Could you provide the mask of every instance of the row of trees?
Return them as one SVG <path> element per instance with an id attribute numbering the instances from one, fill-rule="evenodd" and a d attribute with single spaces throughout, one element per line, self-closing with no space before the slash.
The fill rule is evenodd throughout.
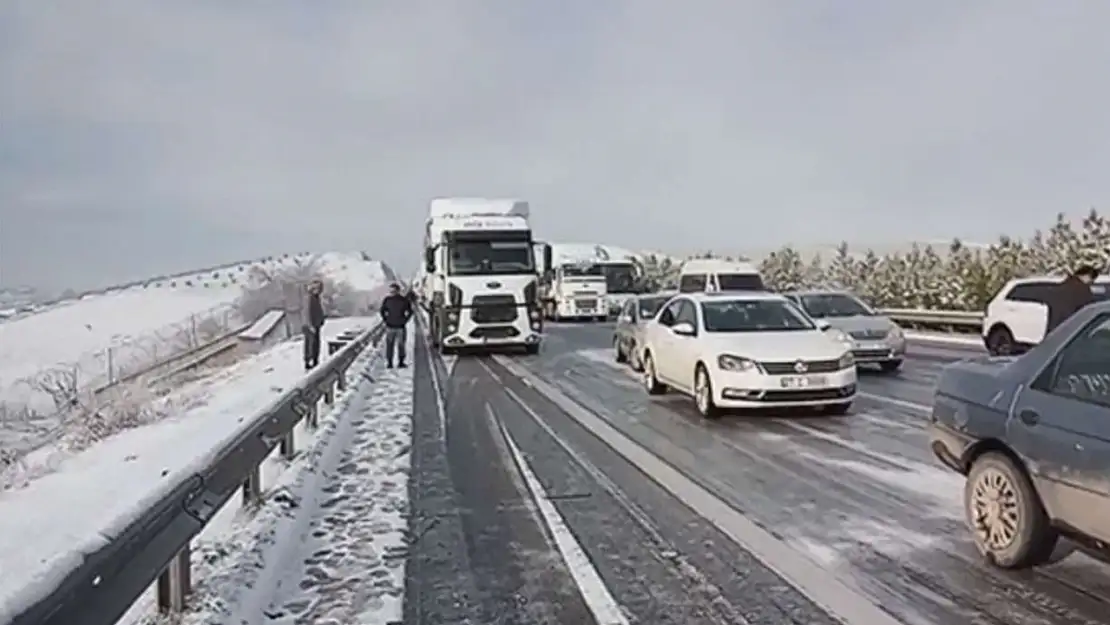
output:
<path id="1" fill-rule="evenodd" d="M 853 291 L 879 307 L 966 310 L 981 311 L 1005 282 L 1015 277 L 1065 273 L 1084 263 L 1104 269 L 1110 262 L 1110 220 L 1093 209 L 1084 218 L 1075 221 L 1060 213 L 1048 231 L 1038 231 L 1026 239 L 1003 236 L 989 246 L 969 246 L 956 239 L 943 249 L 917 245 L 902 253 L 880 255 L 869 249 L 859 252 L 842 243 L 830 257 L 806 256 L 789 246 L 783 247 L 757 262 L 766 282 L 776 290 L 803 288 L 839 288 Z M 675 287 L 682 260 L 659 256 L 648 256 L 640 260 L 643 288 L 655 290 Z M 740 255 L 726 255 L 705 252 L 689 258 L 727 258 L 735 260 L 754 260 Z"/>

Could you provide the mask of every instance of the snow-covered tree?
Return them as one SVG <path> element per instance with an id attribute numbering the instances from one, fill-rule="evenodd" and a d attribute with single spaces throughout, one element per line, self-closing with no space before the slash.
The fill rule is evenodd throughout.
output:
<path id="1" fill-rule="evenodd" d="M 860 275 L 860 269 L 857 260 L 852 256 L 847 242 L 841 242 L 829 262 L 825 272 L 825 276 L 830 286 L 847 290 L 856 290 L 864 277 Z"/>
<path id="2" fill-rule="evenodd" d="M 804 286 L 806 267 L 801 255 L 796 250 L 789 246 L 785 246 L 770 254 L 760 265 L 760 272 L 769 288 L 782 291 L 800 288 Z"/>

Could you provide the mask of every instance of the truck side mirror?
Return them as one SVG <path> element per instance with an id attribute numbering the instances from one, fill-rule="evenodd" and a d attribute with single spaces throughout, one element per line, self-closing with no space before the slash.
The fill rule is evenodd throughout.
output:
<path id="1" fill-rule="evenodd" d="M 426 272 L 430 274 L 435 273 L 436 269 L 435 264 L 435 259 L 434 248 L 426 248 L 424 254 L 425 268 Z"/>
<path id="2" fill-rule="evenodd" d="M 551 245 L 544 243 L 543 246 L 543 265 L 546 270 L 550 271 L 552 267 L 553 263 L 553 254 Z"/>

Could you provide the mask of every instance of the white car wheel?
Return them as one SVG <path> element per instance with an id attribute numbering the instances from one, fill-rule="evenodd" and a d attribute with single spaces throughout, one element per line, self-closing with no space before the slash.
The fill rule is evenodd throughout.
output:
<path id="1" fill-rule="evenodd" d="M 695 374 L 695 382 L 694 395 L 695 403 L 699 413 L 704 417 L 711 418 L 718 416 L 719 412 L 713 398 L 713 393 L 712 384 L 708 374 L 704 367 L 699 365 Z"/>
<path id="2" fill-rule="evenodd" d="M 644 359 L 644 369 L 642 379 L 645 389 L 650 395 L 657 395 L 662 394 L 666 391 L 666 387 L 658 381 L 655 372 L 654 358 L 649 353 Z"/>

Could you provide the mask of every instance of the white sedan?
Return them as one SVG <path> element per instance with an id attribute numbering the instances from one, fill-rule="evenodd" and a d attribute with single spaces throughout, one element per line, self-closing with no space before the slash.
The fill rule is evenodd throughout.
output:
<path id="1" fill-rule="evenodd" d="M 670 388 L 693 397 L 699 412 L 708 419 L 727 409 L 779 407 L 821 407 L 834 414 L 845 414 L 850 408 L 857 389 L 857 371 L 850 344 L 842 333 L 813 320 L 784 297 L 771 293 L 747 292 L 681 294 L 670 300 L 644 328 L 643 381 L 649 394 L 662 394 Z"/>

